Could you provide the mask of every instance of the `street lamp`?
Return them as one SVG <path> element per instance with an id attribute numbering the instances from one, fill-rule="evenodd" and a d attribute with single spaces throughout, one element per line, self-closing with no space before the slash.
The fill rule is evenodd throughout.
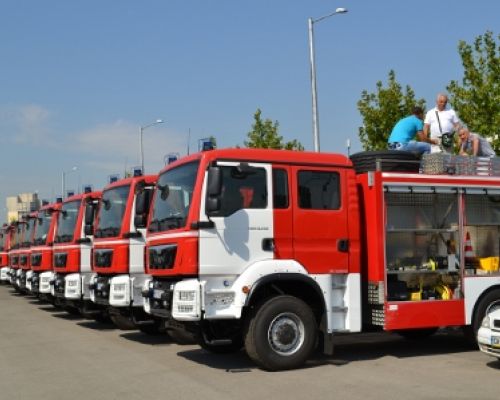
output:
<path id="1" fill-rule="evenodd" d="M 148 128 L 155 125 L 160 124 L 164 122 L 162 119 L 157 119 L 156 121 L 147 125 L 143 126 L 140 127 L 140 147 L 141 163 L 142 173 L 145 174 L 144 165 L 144 161 L 143 142 L 143 131 Z"/>
<path id="2" fill-rule="evenodd" d="M 77 166 L 73 166 L 69 171 L 62 171 L 62 196 L 64 199 L 65 195 L 65 178 L 66 174 L 76 171 L 78 168 Z"/>
<path id="3" fill-rule="evenodd" d="M 319 121 L 317 101 L 316 76 L 315 58 L 314 45 L 314 34 L 313 30 L 314 24 L 332 16 L 339 14 L 347 13 L 349 11 L 345 8 L 337 8 L 334 12 L 316 19 L 310 18 L 308 20 L 309 44 L 310 61 L 311 69 L 311 79 L 312 101 L 313 132 L 314 148 L 315 153 L 320 151 L 319 134 Z"/>

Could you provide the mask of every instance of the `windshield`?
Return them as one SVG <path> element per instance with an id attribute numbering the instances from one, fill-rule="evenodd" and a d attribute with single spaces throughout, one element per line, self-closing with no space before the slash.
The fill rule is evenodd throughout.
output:
<path id="1" fill-rule="evenodd" d="M 180 228 L 185 226 L 191 202 L 193 190 L 199 165 L 196 161 L 164 172 L 159 178 L 155 193 L 152 218 L 149 227 L 150 232 L 166 231 L 167 230 Z"/>
<path id="2" fill-rule="evenodd" d="M 29 218 L 28 222 L 26 225 L 24 237 L 24 242 L 25 244 L 29 244 L 31 243 L 32 235 L 34 231 L 35 224 L 36 218 Z"/>
<path id="3" fill-rule="evenodd" d="M 101 202 L 101 205 L 98 217 L 97 227 L 95 235 L 97 237 L 111 237 L 118 236 L 120 232 L 123 218 L 125 211 L 130 190 L 130 185 L 116 187 L 105 191 L 104 191 Z"/>
<path id="4" fill-rule="evenodd" d="M 52 215 L 47 212 L 41 212 L 36 220 L 36 226 L 35 233 L 33 241 L 33 244 L 38 245 L 46 244 L 47 236 L 51 221 Z"/>
<path id="5" fill-rule="evenodd" d="M 70 242 L 73 240 L 75 227 L 81 202 L 82 201 L 78 200 L 64 204 L 60 213 L 58 217 L 58 224 L 56 237 L 54 241 L 60 243 L 63 242 Z"/>

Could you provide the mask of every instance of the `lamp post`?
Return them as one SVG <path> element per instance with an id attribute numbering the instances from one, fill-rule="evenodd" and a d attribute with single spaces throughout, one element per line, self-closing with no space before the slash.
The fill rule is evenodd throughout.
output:
<path id="1" fill-rule="evenodd" d="M 76 171 L 78 168 L 77 166 L 73 166 L 69 171 L 62 171 L 62 196 L 64 199 L 65 195 L 65 178 L 66 174 Z"/>
<path id="2" fill-rule="evenodd" d="M 317 101 L 316 74 L 315 60 L 314 39 L 314 24 L 337 14 L 347 13 L 348 10 L 345 8 L 337 8 L 334 12 L 316 19 L 310 18 L 308 20 L 309 44 L 309 51 L 311 71 L 311 79 L 312 101 L 313 134 L 314 146 L 314 152 L 320 152 L 319 133 L 319 119 Z"/>
<path id="3" fill-rule="evenodd" d="M 140 127 L 140 147 L 141 163 L 142 173 L 145 174 L 144 165 L 144 161 L 143 142 L 143 131 L 148 128 L 155 125 L 160 124 L 164 122 L 162 119 L 157 119 L 156 121 L 147 125 L 143 126 Z"/>

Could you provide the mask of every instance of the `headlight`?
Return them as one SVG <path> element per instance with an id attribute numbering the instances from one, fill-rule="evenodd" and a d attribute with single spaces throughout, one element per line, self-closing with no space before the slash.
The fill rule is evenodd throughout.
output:
<path id="1" fill-rule="evenodd" d="M 481 326 L 482 327 L 486 328 L 490 328 L 490 320 L 488 316 L 485 316 L 482 321 Z"/>
<path id="2" fill-rule="evenodd" d="M 187 301 L 191 302 L 195 300 L 196 292 L 194 291 L 179 291 L 178 294 L 178 300 L 181 301 Z"/>

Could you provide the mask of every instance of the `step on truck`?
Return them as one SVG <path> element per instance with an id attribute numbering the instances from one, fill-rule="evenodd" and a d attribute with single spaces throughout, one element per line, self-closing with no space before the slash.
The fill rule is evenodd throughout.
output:
<path id="1" fill-rule="evenodd" d="M 12 226 L 5 223 L 2 226 L 0 230 L 0 284 L 10 283 L 10 276 L 9 255 L 11 239 L 13 230 Z"/>
<path id="2" fill-rule="evenodd" d="M 93 302 L 108 309 L 111 320 L 121 329 L 139 329 L 147 333 L 157 333 L 160 329 L 161 320 L 153 318 L 144 312 L 142 290 L 145 281 L 149 276 L 145 275 L 144 262 L 145 234 L 149 205 L 157 176 L 149 175 L 147 176 L 136 176 L 114 181 L 104 188 L 102 193 L 101 206 L 98 213 L 94 233 L 92 266 L 93 274 L 90 281 L 90 296 Z"/>
<path id="3" fill-rule="evenodd" d="M 58 215 L 56 232 L 54 240 L 53 253 L 53 262 L 54 276 L 52 280 L 51 292 L 55 299 L 55 304 L 64 308 L 70 312 L 79 312 L 88 317 L 100 318 L 104 312 L 101 307 L 97 307 L 91 300 L 89 287 L 91 274 L 92 229 L 94 222 L 95 215 L 98 209 L 101 192 L 93 192 L 87 189 L 85 193 L 74 195 L 64 199 Z"/>
<path id="4" fill-rule="evenodd" d="M 38 212 L 36 220 L 34 237 L 32 242 L 30 259 L 31 273 L 27 278 L 27 287 L 33 295 L 43 300 L 53 302 L 50 282 L 54 279 L 53 266 L 53 248 L 59 210 L 60 210 L 62 200 L 58 202 L 43 205 Z"/>
<path id="5" fill-rule="evenodd" d="M 145 309 L 156 316 L 175 320 L 197 334 L 201 347 L 216 352 L 236 351 L 243 347 L 252 360 L 265 369 L 280 370 L 302 366 L 319 344 L 327 354 L 332 354 L 337 334 L 370 330 L 394 331 L 411 338 L 433 334 L 439 327 L 462 327 L 473 339 L 489 306 L 500 299 L 500 276 L 498 269 L 500 238 L 500 176 L 431 175 L 419 173 L 419 167 L 397 172 L 397 160 L 392 162 L 392 171 L 377 168 L 355 168 L 349 158 L 336 154 L 251 149 L 225 149 L 193 154 L 167 167 L 161 172 L 151 208 L 147 239 L 147 271 L 153 278 L 144 287 Z M 354 158 L 363 165 L 369 156 Z"/>

